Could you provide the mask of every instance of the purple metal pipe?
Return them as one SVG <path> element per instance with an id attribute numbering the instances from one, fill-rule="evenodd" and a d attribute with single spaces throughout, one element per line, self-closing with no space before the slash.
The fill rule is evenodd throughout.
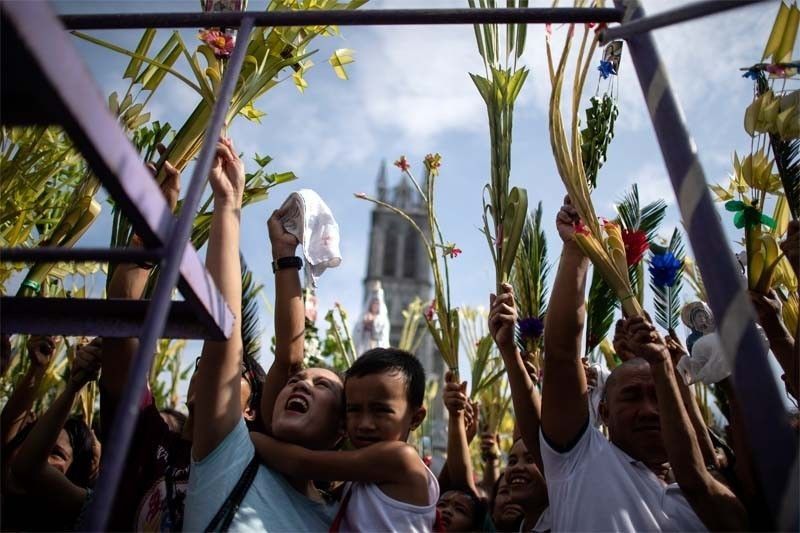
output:
<path id="1" fill-rule="evenodd" d="M 704 280 L 722 344 L 733 373 L 735 389 L 743 412 L 750 444 L 754 453 L 763 488 L 778 528 L 796 530 L 798 522 L 797 471 L 797 439 L 790 428 L 781 396 L 776 389 L 763 344 L 755 325 L 755 316 L 742 278 L 736 265 L 708 189 L 707 183 L 696 152 L 696 146 L 687 130 L 679 104 L 671 88 L 651 34 L 643 33 L 629 38 L 628 45 L 684 222 Z M 645 15 L 637 0 L 615 0 L 616 7 L 626 7 L 624 21 L 640 19 Z"/>
<path id="2" fill-rule="evenodd" d="M 576 23 L 601 22 L 605 23 L 620 22 L 622 14 L 620 10 L 612 8 L 510 8 L 488 9 L 455 8 L 451 9 L 389 9 L 280 11 L 209 13 L 150 13 L 63 15 L 60 20 L 69 29 L 106 29 L 202 27 L 237 27 L 244 16 L 253 17 L 255 26 L 374 25 L 421 25 L 503 23 Z"/>
<path id="3" fill-rule="evenodd" d="M 110 441 L 104 448 L 103 460 L 93 502 L 85 524 L 81 524 L 81 528 L 87 531 L 104 531 L 112 508 L 118 484 L 121 480 L 125 460 L 139 413 L 138 405 L 155 352 L 157 340 L 162 335 L 171 303 L 172 290 L 177 283 L 182 256 L 189 239 L 194 218 L 215 154 L 216 146 L 244 59 L 253 23 L 251 17 L 244 17 L 238 33 L 237 44 L 228 63 L 204 142 L 193 173 L 181 212 L 167 246 L 168 254 L 162 264 L 162 268 L 145 321 L 144 332 L 140 340 L 139 349 L 130 369 L 127 386 L 113 420 Z"/>

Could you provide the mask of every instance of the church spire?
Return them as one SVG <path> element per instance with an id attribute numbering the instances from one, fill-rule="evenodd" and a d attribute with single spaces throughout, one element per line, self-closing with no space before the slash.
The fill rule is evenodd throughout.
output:
<path id="1" fill-rule="evenodd" d="M 387 191 L 387 174 L 386 161 L 384 158 L 381 162 L 378 173 L 377 182 L 377 195 L 379 200 L 383 201 L 387 201 L 386 195 Z"/>

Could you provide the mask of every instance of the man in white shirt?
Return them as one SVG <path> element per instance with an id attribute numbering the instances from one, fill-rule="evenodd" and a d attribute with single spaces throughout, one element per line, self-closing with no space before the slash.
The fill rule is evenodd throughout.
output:
<path id="1" fill-rule="evenodd" d="M 729 489 L 714 479 L 705 467 L 695 433 L 682 402 L 666 344 L 646 319 L 635 318 L 628 321 L 629 335 L 638 356 L 615 369 L 607 381 L 600 414 L 609 431 L 610 442 L 589 423 L 586 376 L 580 359 L 585 318 L 585 286 L 589 262 L 573 239 L 577 214 L 568 199 L 557 216 L 557 227 L 564 245 L 548 311 L 545 333 L 546 354 L 543 390 L 541 433 L 541 450 L 548 490 L 552 528 L 556 531 L 674 531 L 746 529 L 746 515 L 743 507 Z M 670 483 L 671 472 L 678 483 Z"/>

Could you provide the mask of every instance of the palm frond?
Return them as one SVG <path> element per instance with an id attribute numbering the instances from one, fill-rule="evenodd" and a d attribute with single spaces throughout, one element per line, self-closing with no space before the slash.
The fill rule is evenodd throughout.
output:
<path id="1" fill-rule="evenodd" d="M 676 228 L 673 233 L 669 243 L 668 249 L 682 265 L 676 274 L 675 281 L 672 286 L 667 285 L 659 286 L 651 278 L 650 287 L 653 292 L 653 301 L 656 323 L 666 330 L 676 330 L 679 326 L 681 306 L 680 295 L 682 289 L 683 269 L 683 265 L 685 254 L 685 249 L 680 231 Z"/>
<path id="2" fill-rule="evenodd" d="M 796 219 L 800 217 L 800 139 L 796 139 L 782 140 L 771 134 L 770 138 L 776 166 L 779 174 L 789 208 L 793 218 Z"/>
<path id="3" fill-rule="evenodd" d="M 540 201 L 537 208 L 526 220 L 511 276 L 511 282 L 515 292 L 520 317 L 524 318 L 535 317 L 543 319 L 547 308 L 548 292 L 547 280 L 551 267 L 547 259 L 547 242 L 542 223 L 542 205 Z"/>
<path id="4" fill-rule="evenodd" d="M 618 303 L 616 296 L 613 290 L 604 280 L 599 270 L 594 269 L 587 303 L 586 336 L 585 351 L 587 355 L 606 337 L 614 321 L 614 316 Z"/>
<path id="5" fill-rule="evenodd" d="M 240 253 L 242 276 L 242 310 L 241 331 L 244 353 L 257 360 L 261 346 L 261 328 L 259 320 L 259 313 L 258 296 L 264 285 L 256 283 L 253 277 L 253 273 L 248 267 L 242 255 Z"/>

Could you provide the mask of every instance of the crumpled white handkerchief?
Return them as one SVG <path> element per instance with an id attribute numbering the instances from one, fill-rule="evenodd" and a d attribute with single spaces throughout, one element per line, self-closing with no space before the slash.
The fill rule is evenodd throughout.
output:
<path id="1" fill-rule="evenodd" d="M 316 192 L 310 189 L 302 189 L 290 194 L 280 209 L 287 211 L 280 220 L 286 231 L 294 235 L 302 245 L 305 262 L 305 270 L 306 286 L 316 287 L 317 280 L 326 269 L 339 266 L 342 260 L 340 249 L 340 235 L 339 228 L 330 209 Z"/>

